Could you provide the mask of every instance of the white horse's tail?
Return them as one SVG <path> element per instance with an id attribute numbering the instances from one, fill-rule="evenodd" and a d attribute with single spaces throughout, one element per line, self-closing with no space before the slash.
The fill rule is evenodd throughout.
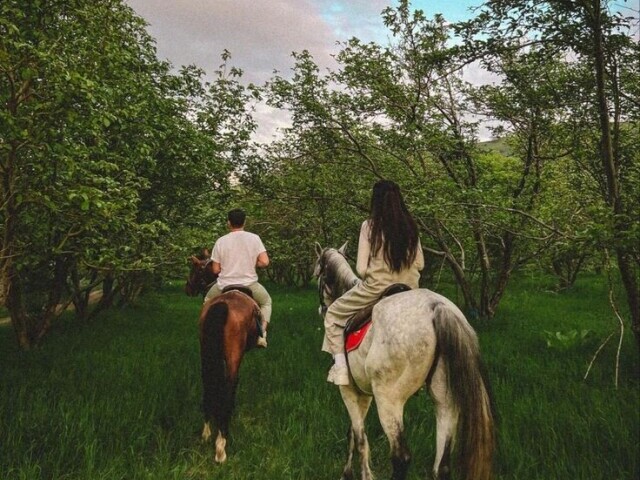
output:
<path id="1" fill-rule="evenodd" d="M 493 402 L 480 356 L 479 343 L 474 330 L 464 317 L 444 303 L 440 303 L 434 307 L 434 324 L 437 341 L 437 354 L 445 363 L 449 390 L 459 415 L 455 443 L 460 471 L 460 478 L 467 480 L 489 480 L 492 475 L 493 459 L 496 443 Z"/>

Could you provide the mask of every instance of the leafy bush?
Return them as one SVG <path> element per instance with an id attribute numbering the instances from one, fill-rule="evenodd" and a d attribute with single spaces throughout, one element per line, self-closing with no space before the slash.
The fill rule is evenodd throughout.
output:
<path id="1" fill-rule="evenodd" d="M 573 329 L 565 332 L 559 331 L 554 332 L 545 330 L 544 332 L 547 346 L 549 348 L 565 351 L 577 347 L 586 345 L 593 336 L 593 331 L 588 329 L 578 330 Z"/>

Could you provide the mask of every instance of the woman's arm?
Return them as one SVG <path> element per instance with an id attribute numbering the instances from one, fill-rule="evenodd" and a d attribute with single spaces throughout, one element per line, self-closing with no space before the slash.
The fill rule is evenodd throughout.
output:
<path id="1" fill-rule="evenodd" d="M 369 239 L 370 235 L 370 225 L 368 220 L 362 223 L 359 237 L 356 267 L 356 271 L 362 279 L 365 275 L 368 268 L 370 252 L 370 243 Z"/>
<path id="2" fill-rule="evenodd" d="M 419 238 L 418 241 L 416 253 L 416 257 L 414 261 L 414 265 L 419 271 L 423 270 L 425 263 L 424 259 L 424 255 L 420 240 Z"/>

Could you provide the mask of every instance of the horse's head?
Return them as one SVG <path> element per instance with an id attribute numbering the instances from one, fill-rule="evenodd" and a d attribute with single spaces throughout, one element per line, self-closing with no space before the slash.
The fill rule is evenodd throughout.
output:
<path id="1" fill-rule="evenodd" d="M 185 286 L 185 293 L 189 296 L 205 295 L 212 284 L 216 281 L 217 277 L 213 272 L 212 267 L 212 262 L 210 258 L 199 258 L 195 256 L 191 256 L 189 260 L 191 264 L 191 268 Z"/>
<path id="2" fill-rule="evenodd" d="M 318 283 L 320 306 L 320 313 L 322 317 L 330 304 L 336 299 L 352 287 L 357 278 L 349 265 L 346 254 L 347 241 L 339 249 L 331 248 L 322 248 L 316 241 L 315 248 L 317 258 L 313 274 L 318 279 Z"/>

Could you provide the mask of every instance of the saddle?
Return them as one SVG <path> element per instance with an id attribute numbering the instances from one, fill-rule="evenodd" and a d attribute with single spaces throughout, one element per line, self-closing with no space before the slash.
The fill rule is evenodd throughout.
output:
<path id="1" fill-rule="evenodd" d="M 224 287 L 222 291 L 222 293 L 227 293 L 227 292 L 235 290 L 245 294 L 251 298 L 253 299 L 253 294 L 250 288 L 247 287 L 242 285 L 229 285 L 225 287 Z"/>
<path id="2" fill-rule="evenodd" d="M 407 284 L 397 283 L 391 285 L 385 289 L 378 299 L 372 304 L 359 311 L 350 318 L 347 322 L 344 329 L 345 351 L 349 352 L 358 348 L 371 325 L 372 310 L 379 301 L 389 296 L 411 290 Z"/>
<path id="3" fill-rule="evenodd" d="M 253 300 L 253 294 L 250 288 L 242 285 L 229 285 L 223 288 L 222 293 L 226 293 L 230 291 L 238 291 L 245 294 Z M 262 314 L 260 308 L 256 305 L 256 312 L 255 319 L 257 328 L 258 336 L 264 336 L 264 330 L 262 326 Z"/>

